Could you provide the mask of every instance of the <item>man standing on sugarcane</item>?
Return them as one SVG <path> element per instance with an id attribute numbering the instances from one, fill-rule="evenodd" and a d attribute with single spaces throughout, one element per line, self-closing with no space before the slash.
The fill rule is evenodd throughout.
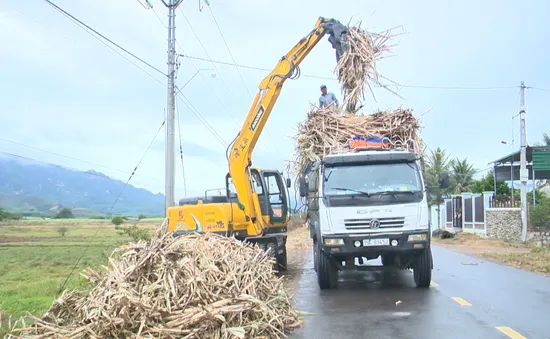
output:
<path id="1" fill-rule="evenodd" d="M 320 88 L 322 94 L 319 99 L 319 108 L 323 108 L 328 107 L 333 104 L 334 104 L 339 107 L 339 103 L 335 95 L 331 92 L 327 92 L 327 87 L 323 84 Z"/>

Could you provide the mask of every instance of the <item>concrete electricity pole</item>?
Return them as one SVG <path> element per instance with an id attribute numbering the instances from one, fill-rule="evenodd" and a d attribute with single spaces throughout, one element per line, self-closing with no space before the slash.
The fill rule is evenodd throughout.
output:
<path id="1" fill-rule="evenodd" d="M 520 88 L 520 98 L 521 102 L 520 113 L 520 133 L 521 137 L 520 142 L 520 175 L 521 189 L 520 193 L 521 203 L 522 235 L 522 241 L 525 242 L 527 237 L 527 210 L 528 206 L 527 199 L 527 187 L 528 175 L 526 153 L 527 143 L 526 139 L 525 116 L 526 112 L 525 99 L 525 92 L 526 86 L 522 80 Z"/>
<path id="2" fill-rule="evenodd" d="M 165 216 L 167 207 L 174 206 L 175 202 L 175 94 L 175 60 L 176 56 L 175 49 L 175 32 L 176 28 L 175 21 L 175 12 L 177 8 L 184 0 L 161 0 L 168 9 L 168 44 L 167 53 L 168 59 L 167 63 L 168 67 L 167 78 L 168 78 L 167 101 L 166 139 L 165 152 Z"/>

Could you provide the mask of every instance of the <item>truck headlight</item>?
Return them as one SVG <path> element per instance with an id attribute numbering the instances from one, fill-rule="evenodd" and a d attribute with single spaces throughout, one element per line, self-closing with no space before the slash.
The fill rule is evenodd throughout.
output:
<path id="1" fill-rule="evenodd" d="M 408 236 L 408 240 L 409 242 L 414 241 L 422 241 L 426 240 L 427 236 L 425 233 L 423 234 L 413 234 Z"/>
<path id="2" fill-rule="evenodd" d="M 324 242 L 325 245 L 334 246 L 344 245 L 344 240 L 340 238 L 326 238 L 325 237 Z"/>

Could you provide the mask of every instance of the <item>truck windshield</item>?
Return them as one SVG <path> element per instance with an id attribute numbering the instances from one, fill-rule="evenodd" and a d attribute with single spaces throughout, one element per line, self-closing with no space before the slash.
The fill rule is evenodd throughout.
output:
<path id="1" fill-rule="evenodd" d="M 324 196 L 356 195 L 360 193 L 368 199 L 376 196 L 381 193 L 392 192 L 392 196 L 399 196 L 399 192 L 408 193 L 422 191 L 422 185 L 418 168 L 415 162 L 405 163 L 377 163 L 341 165 L 333 167 L 326 167 L 324 173 Z"/>

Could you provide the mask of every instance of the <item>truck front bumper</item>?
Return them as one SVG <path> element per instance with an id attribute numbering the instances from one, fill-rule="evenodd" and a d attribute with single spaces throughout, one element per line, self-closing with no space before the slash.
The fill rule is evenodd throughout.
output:
<path id="1" fill-rule="evenodd" d="M 393 232 L 369 234 L 342 234 L 326 235 L 322 236 L 322 245 L 324 252 L 336 255 L 344 255 L 379 254 L 395 252 L 410 252 L 424 249 L 430 247 L 430 236 L 428 230 L 413 231 Z"/>

